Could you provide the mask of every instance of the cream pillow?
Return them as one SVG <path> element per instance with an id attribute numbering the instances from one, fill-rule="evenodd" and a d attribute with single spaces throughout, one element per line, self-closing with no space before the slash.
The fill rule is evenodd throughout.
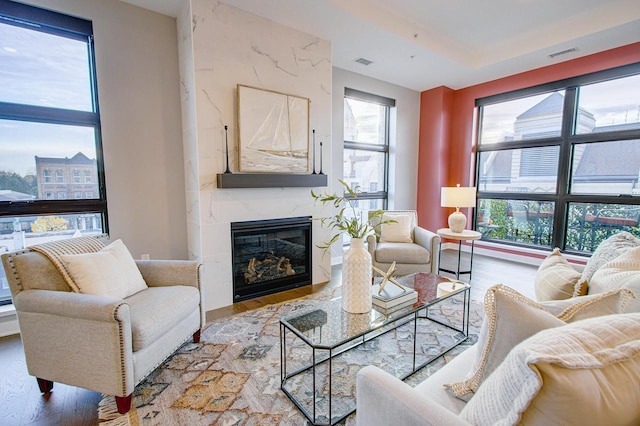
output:
<path id="1" fill-rule="evenodd" d="M 630 250 L 607 263 L 596 271 L 591 278 L 589 285 L 589 293 L 599 293 L 613 289 L 625 287 L 640 281 L 640 246 Z"/>
<path id="2" fill-rule="evenodd" d="M 122 299 L 127 296 L 125 287 L 126 277 L 116 258 L 111 252 L 102 252 L 80 254 L 76 255 L 61 255 L 60 259 L 76 284 L 80 293 Z"/>
<path id="3" fill-rule="evenodd" d="M 381 233 L 380 242 L 388 242 L 409 243 L 413 243 L 412 234 L 412 216 L 408 214 L 392 214 L 384 213 L 382 217 L 382 222 L 392 220 L 396 222 L 384 223 L 381 224 Z"/>
<path id="4" fill-rule="evenodd" d="M 509 287 L 499 284 L 490 288 L 485 295 L 484 305 L 486 314 L 478 337 L 476 357 L 464 381 L 445 385 L 456 398 L 468 400 L 481 384 L 503 361 L 512 348 L 522 341 L 542 330 L 565 325 L 566 323 L 588 318 L 619 313 L 623 311 L 632 294 L 629 290 L 619 289 L 591 297 L 577 298 L 566 300 L 562 309 L 556 316 L 545 309 L 543 305 L 524 296 Z"/>
<path id="5" fill-rule="evenodd" d="M 119 239 L 100 250 L 102 251 L 112 253 L 116 258 L 126 278 L 124 285 L 126 290 L 126 297 L 148 288 L 132 256 L 122 240 Z"/>
<path id="6" fill-rule="evenodd" d="M 95 253 L 88 253 L 76 255 L 62 255 L 61 259 L 76 285 L 80 293 L 111 297 L 122 299 L 148 288 L 131 254 L 121 240 L 117 240 Z"/>
<path id="7" fill-rule="evenodd" d="M 582 273 L 581 277 L 576 284 L 574 291 L 574 296 L 583 295 L 587 293 L 587 289 L 593 275 L 598 269 L 627 251 L 633 248 L 640 246 L 640 239 L 628 232 L 620 232 L 609 237 L 600 244 L 589 259 Z"/>
<path id="8" fill-rule="evenodd" d="M 576 283 L 581 278 L 581 273 L 575 270 L 564 257 L 557 247 L 540 265 L 535 275 L 534 280 L 536 298 L 539 302 L 543 301 L 567 299 L 572 297 Z"/>
<path id="9" fill-rule="evenodd" d="M 485 381 L 476 394 L 460 413 L 460 417 L 470 423 L 478 425 L 553 424 L 640 424 L 640 343 L 640 313 L 607 316 L 580 321 L 561 327 L 545 330 L 522 342 L 512 350 L 498 369 Z"/>

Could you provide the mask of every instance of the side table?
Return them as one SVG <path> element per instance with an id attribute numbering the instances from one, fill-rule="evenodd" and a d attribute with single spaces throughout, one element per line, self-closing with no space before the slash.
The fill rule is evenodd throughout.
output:
<path id="1" fill-rule="evenodd" d="M 441 271 L 451 273 L 456 275 L 457 280 L 461 274 L 469 274 L 469 280 L 471 280 L 474 245 L 474 241 L 480 239 L 483 235 L 479 232 L 466 229 L 459 233 L 451 231 L 451 228 L 442 228 L 437 230 L 437 234 L 442 238 L 457 240 L 459 244 L 458 253 L 457 270 L 455 271 L 446 269 L 439 267 L 439 272 Z M 461 255 L 461 247 L 462 241 L 471 241 L 471 251 L 469 267 L 469 271 L 460 271 Z M 442 250 L 442 240 L 440 244 L 439 263 L 440 265 L 440 258 Z"/>

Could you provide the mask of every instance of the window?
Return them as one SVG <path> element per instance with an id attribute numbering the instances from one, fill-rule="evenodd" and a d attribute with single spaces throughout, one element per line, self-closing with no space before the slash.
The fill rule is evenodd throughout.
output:
<path id="1" fill-rule="evenodd" d="M 356 203 L 356 208 L 360 215 L 367 215 L 369 210 L 383 209 L 387 207 L 388 191 L 389 135 L 391 108 L 395 107 L 395 100 L 350 89 L 345 89 L 344 106 L 344 143 L 343 166 L 343 179 L 353 189 L 357 189 L 361 192 Z"/>
<path id="2" fill-rule="evenodd" d="M 6 0 L 0 0 L 0 143 L 0 251 L 9 251 L 40 242 L 70 237 L 75 231 L 108 232 L 106 220 L 107 209 L 101 148 L 101 135 L 96 83 L 92 25 L 90 21 Z M 0 303 L 10 303 L 9 291 L 3 285 L 0 289 Z M 4 272 L 0 269 L 0 281 L 4 282 Z"/>
<path id="3" fill-rule="evenodd" d="M 479 198 L 476 216 L 476 228 L 483 233 L 484 238 L 537 247 L 560 247 L 564 250 L 577 253 L 590 253 L 606 238 L 615 232 L 628 231 L 640 236 L 640 90 L 640 63 L 482 99 L 476 101 L 479 111 L 479 135 L 476 174 Z"/>

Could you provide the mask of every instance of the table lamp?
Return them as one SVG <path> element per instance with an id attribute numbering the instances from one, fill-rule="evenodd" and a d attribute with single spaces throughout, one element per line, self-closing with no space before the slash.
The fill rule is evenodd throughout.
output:
<path id="1" fill-rule="evenodd" d="M 460 183 L 455 187 L 441 187 L 441 207 L 455 207 L 456 211 L 451 214 L 448 218 L 449 229 L 450 228 L 452 232 L 461 233 L 465 228 L 467 220 L 465 215 L 458 210 L 464 207 L 475 207 L 476 201 L 476 191 L 475 187 L 460 187 Z"/>

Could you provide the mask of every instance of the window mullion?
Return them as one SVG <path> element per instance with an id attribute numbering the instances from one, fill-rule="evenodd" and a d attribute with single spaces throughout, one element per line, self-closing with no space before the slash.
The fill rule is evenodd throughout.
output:
<path id="1" fill-rule="evenodd" d="M 570 137 L 574 132 L 575 127 L 577 120 L 577 90 L 575 87 L 566 89 L 563 109 L 562 130 L 561 129 L 562 140 L 559 153 L 557 179 L 556 196 L 553 223 L 552 243 L 554 247 L 559 247 L 564 250 L 564 245 L 566 232 L 567 212 L 568 208 L 566 198 L 570 191 L 569 187 L 571 166 L 572 148 L 570 141 Z"/>

